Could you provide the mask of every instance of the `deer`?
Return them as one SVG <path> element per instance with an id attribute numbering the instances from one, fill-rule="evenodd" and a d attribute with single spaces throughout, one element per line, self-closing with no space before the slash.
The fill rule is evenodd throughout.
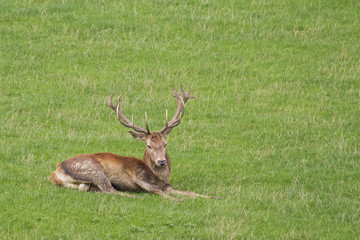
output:
<path id="1" fill-rule="evenodd" d="M 217 198 L 212 196 L 203 195 L 190 191 L 175 190 L 171 185 L 169 181 L 171 176 L 171 161 L 166 149 L 167 143 L 166 139 L 172 129 L 179 125 L 185 110 L 185 103 L 191 98 L 195 99 L 197 98 L 189 93 L 189 87 L 185 92 L 181 85 L 179 93 L 173 85 L 174 95 L 177 102 L 177 109 L 172 119 L 168 122 L 168 114 L 166 109 L 166 117 L 165 126 L 159 131 L 150 132 L 146 112 L 145 113 L 145 120 L 146 130 L 134 124 L 134 118 L 131 122 L 122 112 L 120 106 L 121 94 L 118 96 L 116 106 L 113 105 L 113 92 L 111 95 L 108 103 L 110 108 L 115 111 L 118 121 L 124 126 L 133 130 L 128 132 L 136 139 L 142 141 L 146 145 L 142 160 L 134 157 L 129 157 L 108 153 L 82 154 L 66 160 L 58 164 L 56 170 L 51 173 L 50 179 L 55 185 L 75 189 L 82 191 L 101 192 L 109 194 L 115 194 L 128 197 L 138 197 L 139 195 L 130 194 L 125 192 L 139 193 L 137 192 L 146 192 L 159 195 L 167 199 L 178 201 L 178 199 L 168 194 L 185 195 L 192 197 Z"/>

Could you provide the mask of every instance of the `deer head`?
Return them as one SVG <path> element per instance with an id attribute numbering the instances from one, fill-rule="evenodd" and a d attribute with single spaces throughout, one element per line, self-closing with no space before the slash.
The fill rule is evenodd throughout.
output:
<path id="1" fill-rule="evenodd" d="M 110 108 L 116 112 L 119 122 L 126 127 L 133 129 L 135 131 L 128 131 L 135 139 L 142 141 L 146 143 L 146 147 L 144 157 L 148 157 L 147 158 L 150 162 L 151 167 L 156 168 L 162 168 L 166 166 L 169 158 L 167 154 L 166 147 L 166 138 L 173 128 L 179 125 L 182 117 L 183 117 L 185 109 L 185 104 L 189 98 L 197 98 L 189 94 L 189 88 L 185 92 L 181 85 L 180 86 L 181 92 L 179 92 L 174 88 L 174 96 L 177 102 L 177 109 L 172 119 L 168 122 L 168 115 L 166 109 L 166 120 L 165 125 L 160 131 L 156 132 L 150 132 L 148 125 L 147 119 L 147 115 L 145 112 L 145 118 L 146 130 L 134 124 L 134 120 L 130 121 L 122 112 L 120 108 L 120 103 L 121 95 L 118 96 L 116 106 L 113 105 L 112 100 L 113 94 L 110 95 L 109 104 Z M 181 95 L 182 92 L 183 98 Z"/>

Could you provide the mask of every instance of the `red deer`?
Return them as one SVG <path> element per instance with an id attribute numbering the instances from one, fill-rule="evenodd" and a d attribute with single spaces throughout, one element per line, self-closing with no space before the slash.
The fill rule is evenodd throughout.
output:
<path id="1" fill-rule="evenodd" d="M 135 130 L 129 132 L 133 137 L 146 143 L 145 153 L 142 160 L 132 157 L 126 157 L 110 153 L 82 154 L 64 161 L 58 164 L 56 170 L 52 173 L 50 179 L 57 185 L 77 189 L 81 191 L 88 191 L 110 193 L 132 197 L 137 196 L 121 192 L 123 191 L 136 192 L 148 192 L 159 195 L 172 200 L 178 200 L 167 194 L 173 194 L 186 195 L 194 197 L 214 198 L 216 197 L 202 195 L 189 191 L 182 191 L 173 189 L 169 182 L 171 171 L 170 159 L 166 150 L 166 138 L 173 128 L 179 125 L 185 110 L 185 104 L 189 98 L 197 98 L 189 94 L 189 88 L 185 92 L 180 84 L 181 93 L 174 88 L 174 96 L 177 102 L 177 109 L 172 119 L 169 122 L 166 110 L 166 122 L 164 127 L 158 132 L 150 132 L 147 121 L 147 117 L 145 112 L 146 130 L 135 125 L 133 119 L 130 121 L 122 112 L 120 108 L 120 103 L 121 95 L 118 97 L 116 106 L 113 105 L 112 100 L 113 94 L 111 94 L 109 101 L 110 108 L 114 110 L 120 123 L 126 127 Z M 181 97 L 182 91 L 183 97 Z"/>

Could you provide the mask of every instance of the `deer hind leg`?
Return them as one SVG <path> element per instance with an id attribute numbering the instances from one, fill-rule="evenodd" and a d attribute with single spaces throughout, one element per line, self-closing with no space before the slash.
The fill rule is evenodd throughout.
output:
<path id="1" fill-rule="evenodd" d="M 63 186 L 71 188 L 76 188 L 81 191 L 87 191 L 91 190 L 95 192 L 99 191 L 110 194 L 115 194 L 123 196 L 135 197 L 132 195 L 120 192 L 113 188 L 110 181 L 106 176 L 99 163 L 91 158 L 87 159 L 74 159 L 70 159 L 61 163 L 58 167 L 57 172 L 58 177 L 60 172 L 64 177 Z"/>
<path id="2" fill-rule="evenodd" d="M 176 190 L 169 186 L 169 187 L 166 188 L 165 192 L 168 193 L 173 194 L 184 195 L 192 197 L 198 197 L 214 199 L 219 199 L 219 197 L 218 197 L 203 195 L 190 191 L 186 191 Z"/>
<path id="3" fill-rule="evenodd" d="M 78 190 L 81 191 L 85 191 L 85 192 L 90 190 L 90 184 L 85 183 L 81 183 L 80 185 L 79 183 Z"/>
<path id="4" fill-rule="evenodd" d="M 62 169 L 58 167 L 56 170 L 57 171 L 52 172 L 50 178 L 51 181 L 58 186 L 62 186 L 73 189 L 78 189 L 82 191 L 86 191 L 86 184 L 82 183 L 79 183 L 79 181 L 64 173 L 63 169 Z"/>
<path id="5" fill-rule="evenodd" d="M 167 199 L 175 201 L 177 201 L 179 200 L 175 198 L 171 196 L 170 196 L 163 191 L 161 190 L 156 186 L 154 186 L 146 182 L 139 179 L 134 179 L 134 182 L 143 189 L 151 193 L 159 195 Z"/>

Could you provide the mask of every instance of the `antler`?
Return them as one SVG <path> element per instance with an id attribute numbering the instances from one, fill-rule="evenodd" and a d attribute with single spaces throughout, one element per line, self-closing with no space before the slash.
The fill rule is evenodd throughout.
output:
<path id="1" fill-rule="evenodd" d="M 131 128 L 136 131 L 139 132 L 147 134 L 150 134 L 150 132 L 147 121 L 147 115 L 145 111 L 145 114 L 146 130 L 145 130 L 142 128 L 135 125 L 134 123 L 133 116 L 131 122 L 121 111 L 120 107 L 120 103 L 121 95 L 118 96 L 117 103 L 115 107 L 112 102 L 113 92 L 111 95 L 108 103 L 110 108 L 114 110 L 116 112 L 119 122 L 126 127 Z"/>
<path id="2" fill-rule="evenodd" d="M 185 104 L 187 102 L 189 98 L 193 98 L 196 99 L 198 98 L 194 96 L 189 93 L 189 87 L 187 87 L 187 91 L 185 92 L 182 87 L 182 85 L 180 85 L 180 88 L 183 95 L 183 100 Z"/>
<path id="3" fill-rule="evenodd" d="M 189 86 L 185 92 L 180 84 L 180 88 L 183 95 L 183 97 L 181 97 L 181 93 L 177 91 L 175 87 L 173 85 L 174 91 L 174 95 L 172 95 L 176 98 L 178 107 L 172 119 L 168 123 L 168 115 L 166 110 L 166 123 L 164 127 L 159 131 L 162 133 L 169 134 L 172 129 L 173 128 L 179 125 L 182 117 L 183 117 L 185 109 L 185 104 L 189 98 L 193 98 L 196 99 L 196 97 L 191 95 L 189 92 Z"/>

